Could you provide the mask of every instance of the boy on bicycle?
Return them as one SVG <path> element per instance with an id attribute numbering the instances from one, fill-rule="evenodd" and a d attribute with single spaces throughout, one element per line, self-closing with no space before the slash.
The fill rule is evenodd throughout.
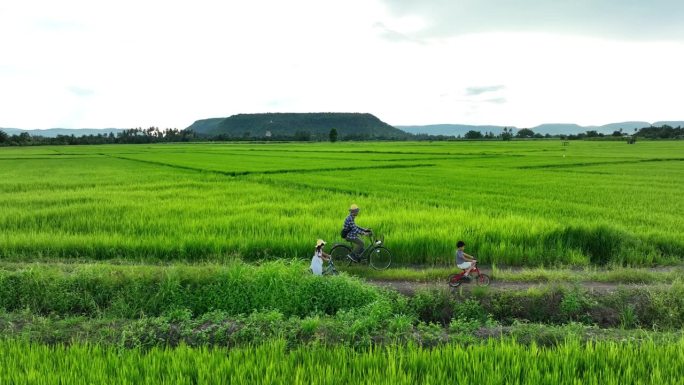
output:
<path id="1" fill-rule="evenodd" d="M 360 235 L 367 235 L 370 233 L 370 229 L 361 228 L 355 224 L 355 218 L 358 214 L 360 209 L 356 204 L 352 204 L 349 210 L 349 215 L 345 218 L 343 229 L 341 233 L 342 237 L 355 245 L 353 250 L 349 257 L 357 263 L 364 248 L 364 241 L 359 238 Z"/>
<path id="2" fill-rule="evenodd" d="M 470 271 L 476 267 L 477 260 L 476 260 L 470 255 L 469 255 L 464 252 L 465 244 L 464 242 L 459 240 L 456 245 L 457 246 L 456 259 L 456 264 L 458 268 L 465 270 L 464 277 L 469 277 Z"/>

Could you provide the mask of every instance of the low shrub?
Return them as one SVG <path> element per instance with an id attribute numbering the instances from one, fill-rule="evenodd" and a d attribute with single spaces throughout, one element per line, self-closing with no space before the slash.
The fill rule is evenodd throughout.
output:
<path id="1" fill-rule="evenodd" d="M 0 270 L 0 307 L 10 311 L 29 309 L 36 314 L 103 316 L 133 318 L 145 315 L 156 316 L 177 309 L 185 309 L 196 315 L 218 310 L 234 315 L 251 313 L 255 310 L 270 309 L 278 311 L 287 316 L 293 315 L 304 316 L 314 313 L 334 314 L 340 310 L 365 306 L 381 297 L 379 290 L 349 276 L 317 277 L 307 273 L 304 263 L 277 261 L 255 266 L 237 262 L 225 265 L 191 266 L 144 266 L 86 265 L 63 266 L 27 265 L 24 269 Z"/>

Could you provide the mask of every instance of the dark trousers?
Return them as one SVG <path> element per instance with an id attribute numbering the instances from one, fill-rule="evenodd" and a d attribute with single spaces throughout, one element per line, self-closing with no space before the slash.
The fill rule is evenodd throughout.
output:
<path id="1" fill-rule="evenodd" d="M 364 248 L 364 242 L 362 239 L 358 238 L 347 238 L 347 242 L 348 241 L 354 244 L 354 248 L 353 251 L 354 255 L 359 256 L 360 256 Z"/>

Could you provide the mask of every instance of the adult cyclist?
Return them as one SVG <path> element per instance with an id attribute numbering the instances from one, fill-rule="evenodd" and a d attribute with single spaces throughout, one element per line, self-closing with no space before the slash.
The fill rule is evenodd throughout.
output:
<path id="1" fill-rule="evenodd" d="M 359 236 L 370 234 L 370 229 L 367 229 L 357 226 L 355 222 L 355 218 L 359 213 L 359 208 L 356 204 L 352 204 L 349 210 L 349 214 L 345 219 L 343 228 L 341 234 L 342 237 L 353 244 L 354 244 L 354 248 L 348 257 L 357 262 L 359 262 L 361 253 L 363 252 L 364 246 L 364 241 Z"/>

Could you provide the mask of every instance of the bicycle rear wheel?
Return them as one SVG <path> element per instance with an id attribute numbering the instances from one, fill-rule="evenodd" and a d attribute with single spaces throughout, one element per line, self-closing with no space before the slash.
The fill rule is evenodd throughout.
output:
<path id="1" fill-rule="evenodd" d="M 345 245 L 341 244 L 337 244 L 330 250 L 330 255 L 334 263 L 341 266 L 344 262 L 345 264 L 350 265 L 352 261 L 347 256 L 352 252 L 351 248 Z"/>
<path id="2" fill-rule="evenodd" d="M 456 288 L 460 286 L 462 283 L 462 279 L 461 281 L 462 275 L 460 274 L 453 274 L 449 276 L 448 281 L 448 285 L 452 288 Z"/>
<path id="3" fill-rule="evenodd" d="M 477 285 L 480 286 L 488 286 L 490 283 L 490 278 L 488 275 L 484 274 L 479 274 L 478 278 L 477 279 Z"/>
<path id="4" fill-rule="evenodd" d="M 392 257 L 390 251 L 384 247 L 380 246 L 371 250 L 369 254 L 369 263 L 374 269 L 379 270 L 384 270 L 390 266 Z"/>

